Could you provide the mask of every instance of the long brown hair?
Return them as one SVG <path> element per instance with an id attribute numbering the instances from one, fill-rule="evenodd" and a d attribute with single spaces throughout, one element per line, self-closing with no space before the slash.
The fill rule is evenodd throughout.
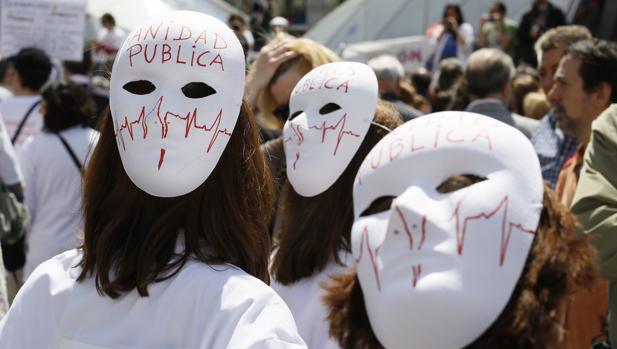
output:
<path id="1" fill-rule="evenodd" d="M 538 349 L 553 348 L 559 341 L 563 333 L 563 323 L 558 318 L 558 309 L 569 295 L 577 291 L 591 287 L 596 271 L 594 265 L 595 252 L 586 239 L 575 239 L 576 220 L 566 207 L 561 204 L 552 189 L 545 183 L 543 206 L 539 226 L 522 274 L 506 306 L 495 322 L 477 339 L 463 349 Z M 347 274 L 337 276 L 325 287 L 327 292 L 324 301 L 329 309 L 330 335 L 336 339 L 343 349 L 378 349 L 383 348 L 372 330 L 366 310 L 361 286 L 354 270 Z M 447 186 L 452 190 L 469 185 L 469 181 L 452 177 L 457 184 Z"/>
<path id="2" fill-rule="evenodd" d="M 190 258 L 209 264 L 231 263 L 267 283 L 270 243 L 267 226 L 273 205 L 273 187 L 272 180 L 259 147 L 257 129 L 249 109 L 243 105 L 232 135 L 218 163 L 206 181 L 192 192 L 179 197 L 165 198 L 149 195 L 133 184 L 122 167 L 109 111 L 101 121 L 99 127 L 101 137 L 87 168 L 84 189 L 85 226 L 82 258 L 79 265 L 82 269 L 78 279 L 82 281 L 91 276 L 95 276 L 97 291 L 113 298 L 135 289 L 143 296 L 148 296 L 147 286 L 175 275 Z M 175 252 L 176 243 L 182 234 L 186 247 L 181 253 Z"/>
<path id="3" fill-rule="evenodd" d="M 344 250 L 350 251 L 349 242 L 350 233 L 353 220 L 352 189 L 355 176 L 362 162 L 368 153 L 381 138 L 386 135 L 387 131 L 375 125 L 371 125 L 367 134 L 360 147 L 345 170 L 333 185 L 323 193 L 313 197 L 304 197 L 296 193 L 288 181 L 284 184 L 282 195 L 282 219 L 281 228 L 278 234 L 276 244 L 277 248 L 272 265 L 272 273 L 277 282 L 287 285 L 320 271 L 324 269 L 331 260 L 341 263 L 338 256 L 339 251 Z M 373 121 L 390 129 L 395 129 L 402 122 L 399 114 L 387 103 L 379 101 L 377 107 Z"/>

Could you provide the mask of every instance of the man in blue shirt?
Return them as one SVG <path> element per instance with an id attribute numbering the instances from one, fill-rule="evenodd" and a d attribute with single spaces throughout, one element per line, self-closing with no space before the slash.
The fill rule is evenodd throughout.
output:
<path id="1" fill-rule="evenodd" d="M 564 164 L 575 152 L 578 146 L 578 141 L 573 137 L 565 135 L 559 128 L 553 110 L 542 119 L 532 135 L 531 140 L 539 157 L 544 180 L 554 187 Z M 570 45 L 579 41 L 591 38 L 591 34 L 587 28 L 575 25 L 556 27 L 548 31 L 541 36 L 536 43 L 535 48 L 539 63 L 538 67 L 542 88 L 547 95 L 554 83 L 554 76 L 562 56 Z"/>

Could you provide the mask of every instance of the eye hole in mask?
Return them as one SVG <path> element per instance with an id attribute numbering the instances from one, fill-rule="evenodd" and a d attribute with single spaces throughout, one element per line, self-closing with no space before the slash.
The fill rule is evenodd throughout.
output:
<path id="1" fill-rule="evenodd" d="M 122 88 L 133 94 L 140 95 L 145 95 L 149 94 L 155 90 L 156 88 L 154 84 L 147 80 L 137 80 L 126 83 Z"/>
<path id="2" fill-rule="evenodd" d="M 444 194 L 453 192 L 470 186 L 476 183 L 481 182 L 487 179 L 487 178 L 474 175 L 470 174 L 463 174 L 461 175 L 451 176 L 441 183 L 436 189 L 440 193 Z"/>
<path id="3" fill-rule="evenodd" d="M 302 114 L 303 111 L 297 111 L 295 112 L 289 116 L 289 120 L 293 120 L 294 119 L 301 114 Z"/>
<path id="4" fill-rule="evenodd" d="M 389 210 L 391 208 L 392 202 L 396 197 L 394 196 L 383 196 L 379 197 L 372 202 L 367 209 L 364 210 L 360 215 L 360 217 L 368 216 Z"/>
<path id="5" fill-rule="evenodd" d="M 337 110 L 341 109 L 341 108 L 338 104 L 334 103 L 328 103 L 320 108 L 319 113 L 321 115 L 323 115 L 328 114 Z"/>
<path id="6" fill-rule="evenodd" d="M 203 98 L 212 95 L 216 93 L 215 89 L 205 83 L 201 82 L 191 82 L 182 87 L 181 89 L 184 95 L 189 98 L 196 99 Z"/>

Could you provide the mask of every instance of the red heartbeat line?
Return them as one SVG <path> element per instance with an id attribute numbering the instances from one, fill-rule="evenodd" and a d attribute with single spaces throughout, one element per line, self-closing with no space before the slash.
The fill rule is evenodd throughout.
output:
<path id="1" fill-rule="evenodd" d="M 356 137 L 360 137 L 360 135 L 354 133 L 350 130 L 345 130 L 345 126 L 347 114 L 346 112 L 339 120 L 336 124 L 326 126 L 326 122 L 324 121 L 321 126 L 310 126 L 309 129 L 314 129 L 322 132 L 322 145 L 325 141 L 327 131 L 331 130 L 334 131 L 338 129 L 337 141 L 336 146 L 332 155 L 336 155 L 341 142 L 345 135 Z"/>
<path id="2" fill-rule="evenodd" d="M 465 217 L 462 221 L 462 226 L 460 211 L 462 202 L 458 202 L 452 214 L 446 219 L 435 219 L 431 217 L 430 221 L 447 222 L 455 220 L 456 226 L 457 254 L 462 255 L 469 222 L 474 220 L 483 219 L 487 220 L 495 216 L 498 212 L 503 211 L 503 215 L 501 221 L 499 267 L 503 266 L 509 245 L 512 232 L 514 228 L 524 233 L 535 235 L 535 230 L 525 228 L 521 224 L 508 221 L 509 205 L 509 197 L 506 195 L 498 204 L 494 209 L 488 212 L 482 212 L 476 215 Z M 364 226 L 363 234 L 360 247 L 360 254 L 356 260 L 356 264 L 360 262 L 363 256 L 365 241 L 379 291 L 381 289 L 379 272 L 376 262 L 381 246 L 381 245 L 372 250 L 368 238 L 368 227 Z M 407 220 L 401 210 L 395 205 L 394 207 L 403 225 L 409 244 L 409 251 L 413 250 L 414 243 L 413 232 L 409 226 Z M 422 217 L 421 230 L 421 239 L 419 244 L 417 250 L 421 250 L 423 246 L 427 230 L 427 223 L 430 218 L 426 215 Z M 414 288 L 420 275 L 422 272 L 421 265 L 412 266 L 412 284 Z"/>
<path id="3" fill-rule="evenodd" d="M 169 127 L 168 117 L 171 116 L 185 122 L 185 128 L 184 137 L 187 139 L 192 129 L 196 129 L 213 134 L 206 151 L 208 153 L 216 142 L 220 134 L 230 137 L 232 133 L 226 128 L 220 130 L 220 125 L 222 118 L 222 109 L 220 109 L 214 121 L 209 126 L 207 123 L 201 124 L 197 124 L 197 108 L 183 116 L 179 114 L 168 111 L 161 117 L 161 107 L 165 98 L 162 95 L 157 102 L 153 111 L 156 110 L 157 117 L 161 126 L 161 139 L 167 138 Z M 148 129 L 146 119 L 145 106 L 142 106 L 139 116 L 136 120 L 130 121 L 126 116 L 120 127 L 116 126 L 116 131 L 115 136 L 120 138 L 123 150 L 126 150 L 125 142 L 123 132 L 125 129 L 127 131 L 131 140 L 135 139 L 133 126 L 140 125 L 142 129 L 143 140 L 148 137 Z M 158 165 L 159 171 L 162 166 L 165 154 L 165 149 L 161 149 L 160 159 Z"/>
<path id="4" fill-rule="evenodd" d="M 376 282 L 378 290 L 381 290 L 379 271 L 376 263 L 376 259 L 379 253 L 380 249 L 382 245 L 377 246 L 374 250 L 375 251 L 371 250 L 370 242 L 368 238 L 368 227 L 366 224 L 362 232 L 362 239 L 360 245 L 360 252 L 359 257 L 355 259 L 356 265 L 360 262 L 363 256 L 364 246 L 366 244 L 369 256 Z"/>

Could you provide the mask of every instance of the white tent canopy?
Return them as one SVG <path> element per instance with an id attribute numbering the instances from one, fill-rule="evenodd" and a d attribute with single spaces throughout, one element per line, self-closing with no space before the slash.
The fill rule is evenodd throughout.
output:
<path id="1" fill-rule="evenodd" d="M 307 32 L 305 36 L 336 50 L 341 50 L 345 45 L 357 42 L 417 35 L 422 35 L 431 24 L 440 21 L 444 6 L 453 1 L 447 0 L 347 0 L 317 23 Z M 481 15 L 487 12 L 494 0 L 468 0 L 466 1 L 459 1 L 466 21 L 474 26 L 477 31 Z M 518 21 L 523 14 L 531 8 L 532 0 L 503 0 L 508 10 L 507 16 Z M 560 6 L 564 11 L 568 11 L 577 0 L 551 0 L 553 4 Z"/>
<path id="2" fill-rule="evenodd" d="M 229 15 L 233 13 L 240 14 L 246 17 L 242 12 L 222 0 L 87 0 L 88 27 L 86 36 L 90 37 L 93 36 L 95 31 L 100 27 L 98 23 L 100 16 L 107 12 L 111 13 L 116 20 L 118 26 L 126 30 L 131 30 L 141 23 L 147 18 L 156 14 L 173 10 L 191 10 L 206 13 L 226 22 Z"/>

